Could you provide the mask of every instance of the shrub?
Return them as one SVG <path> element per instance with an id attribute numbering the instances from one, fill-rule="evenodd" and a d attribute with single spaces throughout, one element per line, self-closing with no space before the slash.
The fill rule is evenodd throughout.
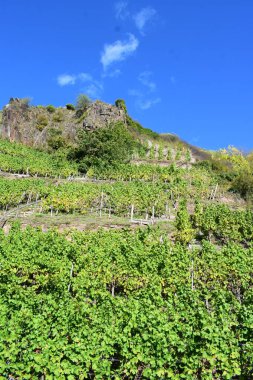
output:
<path id="1" fill-rule="evenodd" d="M 56 108 L 52 105 L 48 105 L 46 108 L 48 112 L 53 113 L 55 112 Z"/>
<path id="2" fill-rule="evenodd" d="M 184 200 L 180 202 L 179 208 L 176 216 L 175 225 L 177 231 L 175 236 L 177 241 L 178 241 L 182 244 L 188 244 L 194 238 L 195 234 L 194 230 L 191 223 L 190 216 L 187 210 L 186 203 Z"/>
<path id="3" fill-rule="evenodd" d="M 253 198 L 253 176 L 249 173 L 241 173 L 232 183 L 231 190 L 232 190 L 240 194 L 245 200 L 249 200 Z"/>
<path id="4" fill-rule="evenodd" d="M 90 98 L 86 95 L 84 94 L 80 94 L 77 99 L 76 110 L 76 116 L 80 118 L 81 116 L 87 109 L 91 103 L 91 102 Z"/>
<path id="5" fill-rule="evenodd" d="M 62 111 L 63 110 L 57 110 L 57 113 L 56 111 L 53 117 L 53 121 L 58 123 L 63 121 L 64 119 L 64 115 Z"/>
<path id="6" fill-rule="evenodd" d="M 40 131 L 40 132 L 44 130 L 45 126 L 43 125 L 38 124 L 37 126 L 36 124 L 36 129 Z"/>
<path id="7" fill-rule="evenodd" d="M 164 155 L 163 148 L 160 144 L 159 146 L 158 151 L 158 160 L 163 160 L 164 159 Z"/>
<path id="8" fill-rule="evenodd" d="M 57 150 L 65 145 L 65 141 L 62 135 L 62 131 L 57 129 L 51 128 L 50 128 L 48 132 L 48 136 L 47 141 L 49 147 L 53 150 Z"/>
<path id="9" fill-rule="evenodd" d="M 77 149 L 75 149 L 69 157 L 79 162 L 79 170 L 86 171 L 91 166 L 96 166 L 101 167 L 107 165 L 114 165 L 120 163 L 128 162 L 130 160 L 136 143 L 123 123 L 117 123 L 104 128 L 99 128 L 91 132 L 84 130 L 81 131 L 79 137 L 79 145 Z"/>
<path id="10" fill-rule="evenodd" d="M 167 157 L 166 157 L 168 161 L 172 160 L 172 153 L 170 148 L 168 148 L 167 155 Z"/>
<path id="11" fill-rule="evenodd" d="M 36 128 L 40 131 L 42 131 L 48 124 L 48 120 L 46 116 L 42 114 L 39 114 L 37 117 L 36 124 Z"/>
<path id="12" fill-rule="evenodd" d="M 73 110 L 74 111 L 75 110 L 75 106 L 72 104 L 66 104 L 66 109 L 69 110 Z"/>
<path id="13" fill-rule="evenodd" d="M 29 107 L 32 99 L 30 97 L 27 97 L 20 99 L 21 105 L 23 105 L 25 107 Z"/>
<path id="14" fill-rule="evenodd" d="M 125 101 L 122 99 L 117 99 L 115 102 L 115 106 L 120 109 L 124 110 L 125 113 L 127 113 L 127 109 Z"/>
<path id="15" fill-rule="evenodd" d="M 159 134 L 155 132 L 150 129 L 142 127 L 143 126 L 139 123 L 133 120 L 130 116 L 126 115 L 126 122 L 129 130 L 135 132 L 139 134 L 149 136 L 147 137 L 153 138 L 155 139 L 159 137 Z"/>

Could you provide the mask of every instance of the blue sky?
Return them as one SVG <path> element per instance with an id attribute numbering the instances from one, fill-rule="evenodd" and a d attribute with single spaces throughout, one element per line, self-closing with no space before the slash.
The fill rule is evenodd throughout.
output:
<path id="1" fill-rule="evenodd" d="M 130 115 L 147 127 L 159 132 L 172 132 L 191 143 L 209 149 L 216 149 L 231 145 L 247 150 L 253 148 L 253 0 L 97 0 L 93 1 L 79 0 L 1 0 L 1 14 L 0 33 L 1 37 L 0 72 L 0 107 L 6 104 L 10 97 L 31 97 L 33 104 L 53 104 L 57 106 L 74 103 L 79 93 L 86 93 L 93 99 L 97 98 L 112 103 L 118 98 L 125 99 Z"/>

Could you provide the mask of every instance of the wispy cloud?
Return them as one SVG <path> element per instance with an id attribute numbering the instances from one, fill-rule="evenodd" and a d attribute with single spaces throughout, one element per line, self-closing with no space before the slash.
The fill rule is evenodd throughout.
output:
<path id="1" fill-rule="evenodd" d="M 137 105 L 139 105 L 139 106 L 142 110 L 146 110 L 150 109 L 153 106 L 161 102 L 161 99 L 160 98 L 150 99 L 141 99 L 141 98 L 137 100 Z"/>
<path id="2" fill-rule="evenodd" d="M 85 82 L 93 81 L 93 77 L 88 73 L 80 73 L 77 77 L 80 81 Z"/>
<path id="3" fill-rule="evenodd" d="M 154 92 L 156 89 L 156 84 L 155 82 L 151 80 L 152 72 L 148 71 L 144 71 L 138 76 L 138 80 L 145 86 L 149 89 L 150 92 Z"/>
<path id="4" fill-rule="evenodd" d="M 83 85 L 82 91 L 86 93 L 89 97 L 95 98 L 101 96 L 101 95 L 103 91 L 103 86 L 102 82 L 94 79 L 91 74 L 87 73 L 80 73 L 78 74 L 63 74 L 58 76 L 57 78 L 57 82 L 61 87 L 65 86 L 74 85 Z"/>
<path id="5" fill-rule="evenodd" d="M 128 4 L 128 2 L 126 1 L 120 1 L 116 3 L 115 4 L 115 14 L 116 18 L 121 20 L 125 20 L 130 14 L 127 8 Z"/>
<path id="6" fill-rule="evenodd" d="M 112 78 L 118 78 L 122 73 L 120 69 L 114 69 L 116 70 L 108 71 L 104 72 L 102 75 L 103 78 L 107 77 Z"/>
<path id="7" fill-rule="evenodd" d="M 83 88 L 83 92 L 89 96 L 89 97 L 94 98 L 99 98 L 101 95 L 103 91 L 103 87 L 102 83 L 98 82 L 99 81 L 96 81 L 89 83 Z"/>
<path id="8" fill-rule="evenodd" d="M 84 82 L 93 81 L 93 79 L 91 75 L 87 73 L 81 73 L 79 74 L 62 74 L 57 77 L 57 81 L 60 86 L 63 86 L 74 85 L 78 82 Z"/>
<path id="9" fill-rule="evenodd" d="M 147 110 L 151 108 L 153 106 L 161 102 L 161 98 L 159 97 L 155 97 L 151 98 L 151 97 L 140 91 L 136 90 L 130 90 L 129 93 L 129 95 L 134 97 L 135 99 L 135 103 L 136 107 L 142 110 Z"/>
<path id="10" fill-rule="evenodd" d="M 134 21 L 136 26 L 141 34 L 144 35 L 145 28 L 147 23 L 151 21 L 155 16 L 157 13 L 155 9 L 151 7 L 145 7 L 147 8 L 142 8 L 138 13 L 133 16 Z"/>
<path id="11" fill-rule="evenodd" d="M 104 45 L 104 49 L 101 55 L 101 62 L 105 70 L 112 64 L 115 62 L 123 61 L 124 60 L 129 56 L 134 53 L 137 48 L 138 48 L 139 42 L 137 38 L 132 34 L 129 34 L 128 40 L 118 40 L 111 44 L 106 44 Z"/>
<path id="12" fill-rule="evenodd" d="M 151 79 L 152 75 L 152 72 L 148 71 L 144 71 L 138 75 L 138 81 L 143 85 L 142 89 L 132 89 L 129 91 L 129 95 L 134 97 L 135 99 L 135 106 L 142 110 L 147 110 L 151 108 L 153 106 L 161 102 L 161 98 L 158 96 L 156 94 L 157 87 L 155 82 Z"/>
<path id="13" fill-rule="evenodd" d="M 57 76 L 57 81 L 60 86 L 73 85 L 76 83 L 76 79 L 77 79 L 75 75 L 64 74 Z"/>

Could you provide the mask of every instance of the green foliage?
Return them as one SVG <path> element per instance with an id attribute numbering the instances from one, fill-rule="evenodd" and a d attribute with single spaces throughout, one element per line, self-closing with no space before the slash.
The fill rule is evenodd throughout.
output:
<path id="1" fill-rule="evenodd" d="M 199 238 L 212 240 L 213 239 L 221 242 L 231 241 L 239 243 L 248 244 L 253 240 L 253 213 L 250 211 L 231 211 L 228 206 L 220 204 L 221 205 L 209 205 L 205 207 L 197 203 L 194 215 L 192 215 L 193 226 L 199 234 Z"/>
<path id="2" fill-rule="evenodd" d="M 163 146 L 159 145 L 158 152 L 158 158 L 159 160 L 163 160 L 164 158 L 163 150 Z"/>
<path id="3" fill-rule="evenodd" d="M 91 102 L 90 98 L 86 95 L 84 94 L 80 94 L 77 99 L 76 108 L 75 106 L 76 111 L 76 115 L 79 119 L 83 114 L 86 110 L 87 110 L 91 103 Z"/>
<path id="4" fill-rule="evenodd" d="M 36 128 L 40 131 L 42 131 L 48 124 L 48 118 L 43 114 L 39 114 L 36 119 Z"/>
<path id="5" fill-rule="evenodd" d="M 185 156 L 186 161 L 189 162 L 191 161 L 191 153 L 190 149 L 187 149 Z"/>
<path id="6" fill-rule="evenodd" d="M 56 109 L 53 105 L 48 105 L 46 108 L 49 113 L 54 113 Z"/>
<path id="7" fill-rule="evenodd" d="M 45 185 L 45 181 L 38 179 L 27 179 L 11 180 L 0 177 L 0 208 L 2 209 L 8 207 L 8 208 L 16 206 L 21 203 L 26 203 L 29 198 L 29 201 L 34 201 L 38 198 L 46 196 L 49 192 L 49 188 Z"/>
<path id="8" fill-rule="evenodd" d="M 64 114 L 62 110 L 58 109 L 54 114 L 53 117 L 53 121 L 57 123 L 63 122 L 64 120 Z"/>
<path id="9" fill-rule="evenodd" d="M 120 109 L 124 110 L 125 113 L 127 113 L 127 109 L 125 101 L 122 99 L 117 99 L 115 102 L 115 106 Z"/>
<path id="10" fill-rule="evenodd" d="M 182 151 L 181 148 L 178 148 L 176 152 L 175 160 L 177 161 L 181 160 L 182 155 Z"/>
<path id="11" fill-rule="evenodd" d="M 172 153 L 170 148 L 168 148 L 167 155 L 167 160 L 170 161 L 172 160 Z"/>
<path id="12" fill-rule="evenodd" d="M 160 216 L 165 214 L 166 203 L 169 203 L 169 195 L 165 188 L 162 184 L 158 184 L 154 187 L 152 183 L 146 183 L 130 182 L 128 183 L 118 182 L 106 184 L 86 183 L 67 183 L 59 185 L 54 188 L 49 188 L 48 195 L 43 201 L 43 208 L 45 212 L 49 211 L 51 207 L 62 212 L 70 213 L 77 212 L 85 214 L 92 208 L 100 207 L 102 194 L 103 194 L 103 208 L 111 209 L 112 214 L 126 216 L 130 216 L 131 205 L 134 205 L 135 211 L 135 215 L 139 216 L 152 215 L 152 209 L 154 205 L 155 216 Z"/>
<path id="13" fill-rule="evenodd" d="M 116 231 L 92 233 L 74 233 L 66 239 L 63 234 L 52 231 L 46 233 L 33 229 L 22 230 L 15 224 L 8 235 L 1 234 L 0 245 L 1 279 L 0 294 L 0 367 L 3 378 L 37 379 L 43 373 L 46 379 L 86 379 L 92 377 L 97 379 L 124 378 L 135 379 L 139 366 L 144 365 L 143 380 L 171 379 L 176 380 L 222 379 L 229 380 L 233 378 L 250 379 L 253 370 L 252 359 L 253 352 L 252 327 L 253 248 L 246 249 L 231 243 L 220 249 L 205 242 L 198 250 L 189 250 L 179 244 L 173 246 L 160 231 Z"/>
<path id="14" fill-rule="evenodd" d="M 75 106 L 72 104 L 66 104 L 66 109 L 69 110 L 73 110 L 74 111 L 75 110 Z"/>
<path id="15" fill-rule="evenodd" d="M 231 190 L 232 190 L 240 194 L 240 196 L 244 198 L 245 200 L 249 200 L 252 201 L 253 195 L 253 177 L 251 173 L 241 173 L 240 175 L 235 178 L 231 185 Z"/>
<path id="16" fill-rule="evenodd" d="M 0 157 L 0 169 L 7 172 L 12 172 L 16 173 L 18 172 L 25 173 L 29 172 L 29 174 L 33 175 L 37 174 L 43 176 L 47 175 L 52 176 L 60 176 L 67 177 L 71 174 L 77 174 L 77 166 L 74 162 L 70 163 L 67 159 L 62 157 L 58 158 L 58 156 L 37 150 L 23 145 L 18 143 L 12 143 L 6 140 L 0 139 L 0 148 L 1 152 Z"/>
<path id="17" fill-rule="evenodd" d="M 149 153 L 149 157 L 150 159 L 154 159 L 155 157 L 155 147 L 152 145 L 150 148 Z"/>
<path id="18" fill-rule="evenodd" d="M 152 129 L 145 128 L 135 121 L 128 115 L 126 117 L 127 126 L 130 131 L 131 132 L 138 133 L 136 134 L 146 136 L 151 138 L 156 139 L 159 137 L 159 134 L 151 130 Z"/>
<path id="19" fill-rule="evenodd" d="M 92 173 L 92 177 L 99 179 L 110 180 L 123 180 L 127 181 L 132 180 L 136 180 L 148 182 L 172 182 L 182 176 L 183 172 L 179 169 L 176 169 L 172 166 L 162 166 L 151 164 L 141 164 L 137 165 L 133 164 L 118 164 L 115 166 L 111 167 L 95 168 L 91 168 Z M 87 174 L 89 176 L 89 170 Z"/>
<path id="20" fill-rule="evenodd" d="M 115 164 L 129 161 L 133 152 L 134 146 L 134 140 L 122 123 L 117 123 L 105 128 L 99 128 L 91 132 L 90 131 L 82 130 L 79 137 L 79 147 L 74 151 L 70 157 L 76 159 L 80 164 L 80 170 L 85 171 L 92 165 L 96 166 L 115 165 Z"/>
<path id="21" fill-rule="evenodd" d="M 66 147 L 66 142 L 62 135 L 62 131 L 58 129 L 52 128 L 51 127 L 48 131 L 48 135 L 47 142 L 49 147 L 54 150 L 58 150 L 59 148 Z"/>
<path id="22" fill-rule="evenodd" d="M 195 236 L 195 232 L 192 226 L 189 213 L 188 213 L 186 205 L 186 201 L 182 200 L 179 205 L 179 209 L 178 209 L 176 217 L 175 224 L 177 231 L 176 236 L 176 240 L 183 244 L 188 244 L 194 237 Z"/>
<path id="23" fill-rule="evenodd" d="M 20 99 L 21 105 L 25 107 L 29 107 L 31 104 L 32 99 L 30 97 L 27 97 Z"/>
<path id="24" fill-rule="evenodd" d="M 45 126 L 41 124 L 37 124 L 36 127 L 37 130 L 41 132 L 44 130 Z"/>

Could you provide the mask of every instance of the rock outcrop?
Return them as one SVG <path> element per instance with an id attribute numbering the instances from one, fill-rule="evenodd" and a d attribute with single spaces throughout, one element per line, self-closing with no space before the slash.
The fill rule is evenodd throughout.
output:
<path id="1" fill-rule="evenodd" d="M 125 122 L 125 112 L 115 106 L 98 101 L 92 102 L 82 116 L 78 118 L 75 111 L 64 108 L 52 108 L 40 106 L 29 106 L 25 99 L 11 98 L 9 103 L 3 108 L 1 128 L 1 137 L 14 141 L 20 142 L 27 145 L 42 148 L 46 148 L 51 144 L 75 144 L 78 137 L 78 131 L 83 128 L 90 130 L 106 127 L 117 122 Z"/>
<path id="2" fill-rule="evenodd" d="M 104 103 L 100 101 L 96 101 L 87 109 L 83 123 L 83 127 L 89 130 L 93 130 L 97 128 L 105 127 L 117 122 L 125 122 L 125 112 L 121 109 L 109 104 Z"/>

